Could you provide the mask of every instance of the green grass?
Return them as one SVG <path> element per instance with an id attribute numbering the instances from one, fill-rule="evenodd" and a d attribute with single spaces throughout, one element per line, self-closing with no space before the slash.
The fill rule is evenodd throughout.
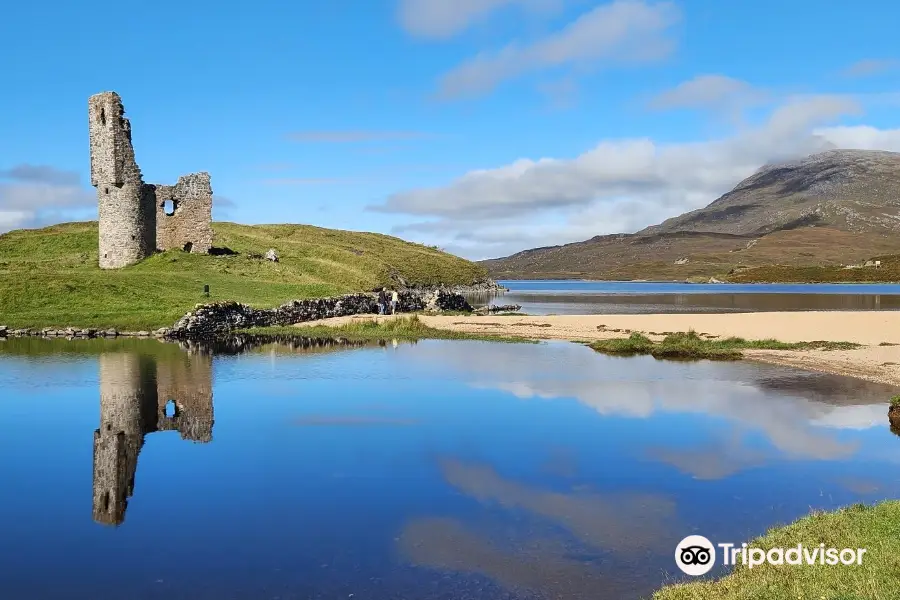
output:
<path id="1" fill-rule="evenodd" d="M 750 268 L 719 277 L 730 282 L 741 283 L 852 283 L 881 283 L 900 282 L 900 255 L 875 256 L 870 260 L 881 260 L 881 267 L 875 268 L 874 266 L 848 269 L 837 266 L 811 266 L 769 265 Z"/>
<path id="2" fill-rule="evenodd" d="M 78 327 L 115 327 L 125 330 L 152 329 L 170 325 L 199 302 L 234 300 L 258 307 L 271 307 L 290 300 L 368 290 L 392 283 L 397 275 L 411 284 L 468 284 L 487 275 L 479 265 L 425 246 L 378 234 L 341 231 L 302 225 L 268 225 L 248 226 L 229 223 L 214 223 L 214 247 L 227 247 L 239 254 L 230 256 L 212 256 L 186 253 L 179 250 L 157 254 L 137 264 L 120 270 L 101 270 L 97 265 L 97 222 L 63 224 L 36 230 L 19 230 L 0 235 L 0 324 L 16 327 L 73 326 Z M 271 247 L 280 255 L 278 264 L 247 255 L 264 254 Z M 210 285 L 210 298 L 203 297 L 203 284 Z"/>
<path id="3" fill-rule="evenodd" d="M 900 407 L 900 395 L 896 395 L 891 398 L 890 402 L 890 406 L 895 407 Z"/>
<path id="4" fill-rule="evenodd" d="M 830 513 L 815 513 L 786 526 L 773 529 L 749 545 L 767 550 L 776 547 L 817 546 L 824 542 L 825 548 L 866 548 L 862 564 L 850 566 L 811 565 L 791 566 L 762 565 L 749 569 L 739 564 L 729 575 L 714 581 L 702 581 L 666 586 L 654 594 L 653 600 L 886 600 L 900 598 L 900 501 L 888 501 L 873 506 L 855 505 Z"/>
<path id="5" fill-rule="evenodd" d="M 449 331 L 428 327 L 416 314 L 406 317 L 380 321 L 374 319 L 362 319 L 336 326 L 272 327 L 245 329 L 237 333 L 247 333 L 260 335 L 305 337 L 310 338 L 341 338 L 353 341 L 376 340 L 410 340 L 431 339 L 454 340 L 478 340 L 517 343 L 534 343 L 534 341 L 516 337 Z"/>
<path id="6" fill-rule="evenodd" d="M 720 339 L 705 339 L 693 331 L 667 334 L 662 341 L 655 342 L 641 333 L 634 332 L 627 338 L 617 338 L 597 341 L 590 344 L 591 348 L 601 353 L 624 356 L 649 355 L 663 359 L 691 359 L 736 360 L 742 357 L 741 350 L 758 349 L 791 350 L 809 350 L 814 349 L 829 350 L 852 349 L 860 345 L 847 342 L 835 342 L 821 341 L 790 343 L 770 339 L 762 340 L 749 340 L 735 337 Z"/>

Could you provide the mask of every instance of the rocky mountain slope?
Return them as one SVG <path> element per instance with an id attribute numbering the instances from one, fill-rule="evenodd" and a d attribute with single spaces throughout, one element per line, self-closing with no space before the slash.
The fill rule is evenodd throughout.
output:
<path id="1" fill-rule="evenodd" d="M 831 150 L 788 163 L 767 165 L 706 207 L 670 219 L 633 234 L 604 235 L 573 244 L 527 250 L 505 258 L 482 261 L 494 278 L 684 279 L 693 276 L 712 276 L 747 267 L 777 264 L 802 266 L 850 264 L 877 255 L 900 253 L 900 153 L 850 150 Z"/>

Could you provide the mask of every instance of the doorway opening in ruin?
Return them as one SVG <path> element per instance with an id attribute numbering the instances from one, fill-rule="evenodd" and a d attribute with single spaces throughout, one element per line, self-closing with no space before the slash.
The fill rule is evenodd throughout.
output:
<path id="1" fill-rule="evenodd" d="M 192 242 L 187 242 L 183 247 L 183 251 L 186 252 L 190 253 L 192 250 L 192 246 L 193 246 Z"/>
<path id="2" fill-rule="evenodd" d="M 100 124 L 105 126 L 106 125 L 106 121 L 105 110 L 102 106 L 99 115 L 99 120 Z"/>
<path id="3" fill-rule="evenodd" d="M 173 400 L 169 400 L 165 406 L 165 416 L 168 418 L 174 418 L 177 414 L 177 406 Z"/>
<path id="4" fill-rule="evenodd" d="M 167 216 L 173 216 L 178 205 L 172 200 L 170 199 L 165 201 L 162 205 L 164 212 Z"/>

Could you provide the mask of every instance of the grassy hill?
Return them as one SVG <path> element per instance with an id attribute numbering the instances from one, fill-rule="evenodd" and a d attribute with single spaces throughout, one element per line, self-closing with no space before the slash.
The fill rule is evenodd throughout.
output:
<path id="1" fill-rule="evenodd" d="M 801 270 L 816 267 L 848 277 L 823 281 L 871 280 L 890 276 L 886 269 L 871 273 L 851 272 L 839 267 L 879 256 L 900 254 L 900 153 L 843 150 L 820 153 L 795 162 L 766 166 L 708 206 L 668 220 L 633 234 L 600 235 L 584 242 L 527 250 L 504 258 L 482 261 L 495 279 L 558 278 L 682 280 L 693 277 L 724 277 L 729 271 L 778 265 L 782 267 L 756 271 L 754 281 L 804 280 L 813 274 Z"/>
<path id="2" fill-rule="evenodd" d="M 0 235 L 0 324 L 16 327 L 66 326 L 87 327 L 113 327 L 136 330 L 169 326 L 197 303 L 228 299 L 262 307 L 273 306 L 292 299 L 325 296 L 372 289 L 381 285 L 396 285 L 400 278 L 410 284 L 470 284 L 487 276 L 484 267 L 429 247 L 378 234 L 343 231 L 300 225 L 268 225 L 248 226 L 229 223 L 214 223 L 214 246 L 237 252 L 230 255 L 204 255 L 173 251 L 159 253 L 135 265 L 118 270 L 99 270 L 97 222 L 63 224 L 36 230 L 19 230 Z M 280 255 L 277 264 L 261 258 L 270 247 Z M 210 285 L 210 299 L 203 297 L 203 284 Z"/>

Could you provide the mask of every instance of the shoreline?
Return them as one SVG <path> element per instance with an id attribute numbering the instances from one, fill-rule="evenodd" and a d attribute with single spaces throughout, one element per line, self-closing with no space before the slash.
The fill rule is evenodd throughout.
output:
<path id="1" fill-rule="evenodd" d="M 477 335 L 493 335 L 513 338 L 586 342 L 627 337 L 634 332 L 642 333 L 654 341 L 661 341 L 666 333 L 693 331 L 711 338 L 739 337 L 750 340 L 775 339 L 784 342 L 806 342 L 821 341 L 858 343 L 860 348 L 849 350 L 743 350 L 743 359 L 857 378 L 880 383 L 900 386 L 900 311 L 799 311 L 708 314 L 575 315 L 531 316 L 524 315 L 486 316 L 419 315 L 419 319 L 427 326 L 438 330 Z M 360 321 L 384 321 L 409 315 L 394 316 L 356 315 L 295 324 L 298 329 L 313 326 L 337 326 Z"/>

